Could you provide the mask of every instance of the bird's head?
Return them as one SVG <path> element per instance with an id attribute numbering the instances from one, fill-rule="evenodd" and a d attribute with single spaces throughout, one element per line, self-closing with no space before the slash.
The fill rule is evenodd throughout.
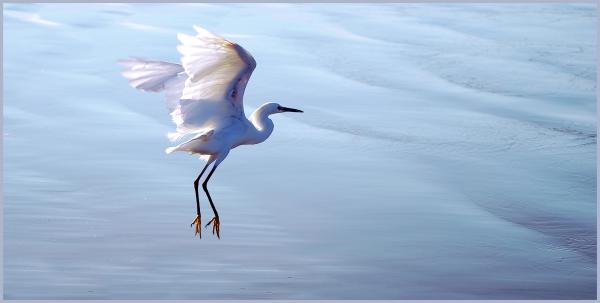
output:
<path id="1" fill-rule="evenodd" d="M 290 112 L 303 113 L 303 111 L 298 109 L 291 108 L 282 106 L 280 104 L 276 103 L 266 103 L 263 107 L 265 112 L 269 115 L 279 113 Z"/>

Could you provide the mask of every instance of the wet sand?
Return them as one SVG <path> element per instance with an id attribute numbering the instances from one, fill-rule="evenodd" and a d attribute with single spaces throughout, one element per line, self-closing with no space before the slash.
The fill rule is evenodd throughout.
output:
<path id="1" fill-rule="evenodd" d="M 596 295 L 596 7 L 587 4 L 465 5 L 295 5 L 273 4 L 254 5 L 4 4 L 4 299 L 593 299 Z M 245 95 L 246 114 L 267 101 L 305 110 L 304 115 L 275 115 L 275 132 L 265 144 L 235 149 L 218 169 L 209 185 L 221 217 L 221 241 L 205 230 L 200 241 L 189 224 L 196 214 L 192 182 L 204 163 L 185 154 L 164 155 L 168 133 L 172 129 L 162 95 L 134 91 L 119 74 L 117 59 L 133 56 L 178 61 L 175 32 L 192 33 L 191 24 L 198 24 L 241 43 L 259 62 Z M 204 223 L 212 217 L 205 198 L 201 201 Z"/>

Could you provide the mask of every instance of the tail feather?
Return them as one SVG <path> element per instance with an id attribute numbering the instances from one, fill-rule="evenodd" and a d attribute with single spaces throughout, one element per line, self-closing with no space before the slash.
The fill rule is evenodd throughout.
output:
<path id="1" fill-rule="evenodd" d="M 179 73 L 184 71 L 183 67 L 179 64 L 166 62 L 155 60 L 151 60 L 136 58 L 129 58 L 131 59 L 121 60 L 118 61 L 124 68 L 122 75 L 129 80 L 130 85 L 137 89 L 148 91 L 157 92 L 163 90 L 165 87 L 165 83 L 178 75 Z"/>
<path id="2" fill-rule="evenodd" d="M 178 146 L 174 146 L 176 147 L 170 147 L 166 148 L 165 152 L 168 154 L 169 154 L 177 150 L 178 148 Z"/>
<path id="3" fill-rule="evenodd" d="M 172 142 L 174 142 L 178 140 L 184 136 L 186 135 L 184 133 L 176 132 L 169 132 L 167 135 L 168 139 Z"/>

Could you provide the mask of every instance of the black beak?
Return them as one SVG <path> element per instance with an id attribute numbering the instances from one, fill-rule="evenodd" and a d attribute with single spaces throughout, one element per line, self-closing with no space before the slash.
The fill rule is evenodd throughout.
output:
<path id="1" fill-rule="evenodd" d="M 303 111 L 298 109 L 291 108 L 280 106 L 277 108 L 281 111 L 286 112 L 294 112 L 303 113 Z"/>

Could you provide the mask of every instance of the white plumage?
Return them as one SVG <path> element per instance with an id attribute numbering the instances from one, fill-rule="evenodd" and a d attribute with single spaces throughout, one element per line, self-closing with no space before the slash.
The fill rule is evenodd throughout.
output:
<path id="1" fill-rule="evenodd" d="M 181 43 L 177 48 L 182 55 L 181 59 L 182 65 L 178 64 L 152 60 L 145 60 L 137 58 L 120 61 L 125 68 L 123 75 L 130 80 L 130 84 L 136 88 L 147 91 L 155 91 L 166 90 L 167 103 L 173 122 L 177 125 L 176 134 L 172 134 L 169 138 L 178 138 L 190 133 L 197 133 L 217 128 L 221 125 L 226 125 L 230 116 L 240 117 L 244 116 L 243 104 L 242 99 L 246 84 L 257 63 L 251 55 L 238 45 L 194 25 L 197 32 L 196 37 L 180 33 L 177 36 Z"/>
<path id="2" fill-rule="evenodd" d="M 219 235 L 219 217 L 206 187 L 207 182 L 220 162 L 224 160 L 231 149 L 243 144 L 257 144 L 267 139 L 273 131 L 274 125 L 268 115 L 284 112 L 303 112 L 298 110 L 281 106 L 276 103 L 265 103 L 251 115 L 250 121 L 244 116 L 243 97 L 246 86 L 256 65 L 256 61 L 244 48 L 202 28 L 193 26 L 197 33 L 193 36 L 180 33 L 177 37 L 181 43 L 177 48 L 181 55 L 181 64 L 135 58 L 119 61 L 124 67 L 123 76 L 129 79 L 130 85 L 140 90 L 156 92 L 165 91 L 166 101 L 172 120 L 176 126 L 176 130 L 168 135 L 173 142 L 181 138 L 188 138 L 183 143 L 167 148 L 165 152 L 184 151 L 199 155 L 208 162 L 194 183 L 196 192 L 197 216 L 192 224 L 196 224 L 196 233 L 199 234 L 200 212 L 198 193 L 198 182 L 207 167 L 214 162 L 214 166 L 203 184 L 203 186 L 216 217 L 208 223 L 213 223 L 213 231 Z"/>

